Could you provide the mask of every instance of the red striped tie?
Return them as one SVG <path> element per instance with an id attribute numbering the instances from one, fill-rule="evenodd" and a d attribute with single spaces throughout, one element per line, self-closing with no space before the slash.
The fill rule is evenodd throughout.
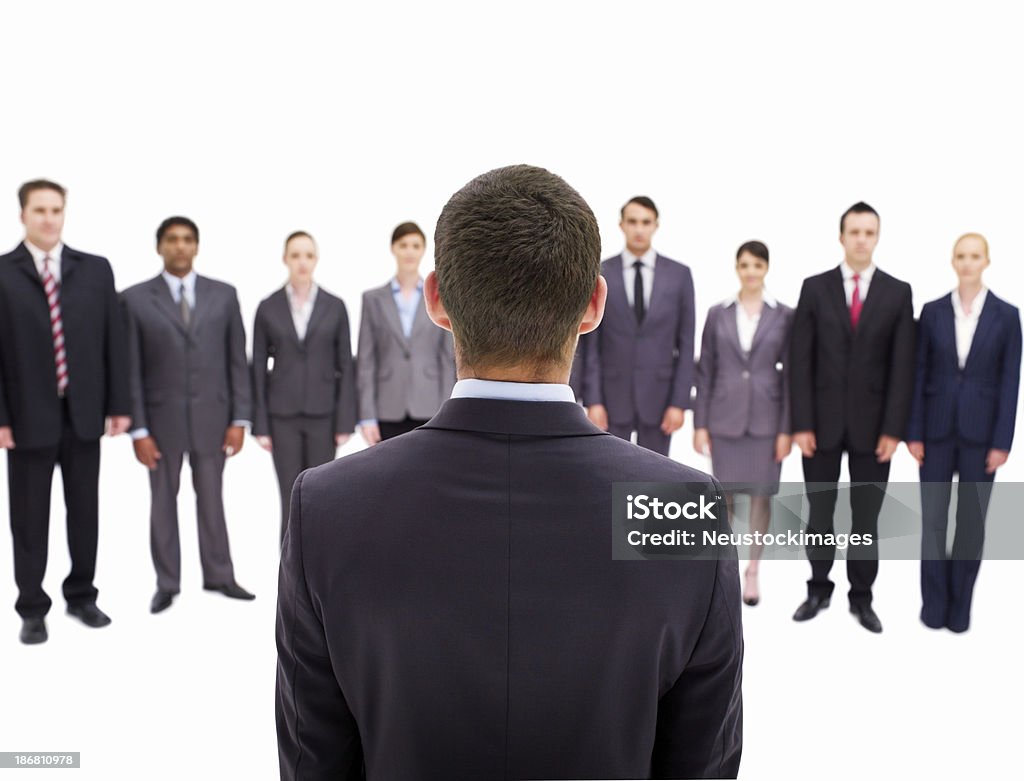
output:
<path id="1" fill-rule="evenodd" d="M 68 374 L 62 317 L 61 313 L 59 287 L 50 269 L 51 258 L 47 255 L 43 262 L 42 280 L 48 303 L 53 341 L 58 396 L 63 396 L 68 385 Z"/>

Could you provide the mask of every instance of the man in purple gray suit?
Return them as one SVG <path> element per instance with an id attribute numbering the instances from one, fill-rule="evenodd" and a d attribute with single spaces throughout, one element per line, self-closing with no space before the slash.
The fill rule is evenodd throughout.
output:
<path id="1" fill-rule="evenodd" d="M 608 302 L 603 322 L 597 330 L 581 339 L 575 363 L 583 363 L 574 376 L 591 422 L 614 435 L 629 440 L 635 431 L 638 445 L 667 456 L 672 434 L 683 426 L 685 410 L 691 407 L 691 389 L 694 379 L 694 288 L 690 268 L 655 252 L 650 241 L 658 226 L 658 210 L 651 198 L 637 195 L 622 206 L 620 226 L 627 240 L 623 253 L 602 262 L 601 272 L 608 284 Z"/>

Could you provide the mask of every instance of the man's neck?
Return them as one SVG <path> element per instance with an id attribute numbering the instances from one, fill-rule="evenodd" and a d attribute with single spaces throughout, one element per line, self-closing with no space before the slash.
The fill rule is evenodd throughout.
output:
<path id="1" fill-rule="evenodd" d="M 568 384 L 570 372 L 569 367 L 565 367 L 540 371 L 522 367 L 514 367 L 475 369 L 468 367 L 460 367 L 458 374 L 458 379 L 473 379 L 506 382 L 535 383 Z"/>
<path id="2" fill-rule="evenodd" d="M 30 244 L 42 251 L 48 253 L 52 252 L 61 242 L 59 238 L 55 241 L 51 242 L 47 241 L 36 241 L 31 239 L 26 236 L 24 240 L 26 244 Z"/>
<path id="3" fill-rule="evenodd" d="M 846 264 L 856 273 L 862 273 L 868 269 L 873 263 L 873 258 L 869 258 L 865 261 L 857 261 L 847 256 L 845 259 Z"/>
<path id="4" fill-rule="evenodd" d="M 640 248 L 634 248 L 627 245 L 627 250 L 634 256 L 638 258 L 643 258 L 651 249 L 652 244 L 649 244 L 644 247 Z"/>
<path id="5" fill-rule="evenodd" d="M 183 279 L 189 275 L 193 270 L 190 266 L 187 270 L 179 271 L 181 272 L 165 267 L 164 271 L 167 273 L 180 279 Z"/>

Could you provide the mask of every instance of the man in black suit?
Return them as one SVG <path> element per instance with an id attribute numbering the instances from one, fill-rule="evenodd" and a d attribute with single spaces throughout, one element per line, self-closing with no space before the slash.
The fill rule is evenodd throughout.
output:
<path id="1" fill-rule="evenodd" d="M 424 281 L 425 302 L 432 320 L 454 334 L 459 381 L 450 398 L 426 426 L 302 474 L 295 485 L 282 555 L 278 609 L 277 719 L 281 778 L 454 779 L 736 776 L 741 752 L 741 634 L 736 559 L 638 562 L 612 561 L 608 525 L 614 481 L 687 482 L 708 493 L 721 491 L 711 477 L 603 432 L 586 418 L 567 383 L 578 334 L 594 330 L 603 314 L 607 288 L 599 274 L 600 242 L 597 220 L 578 192 L 544 169 L 515 165 L 479 176 L 452 197 L 440 216 L 435 235 L 435 271 Z"/>
<path id="2" fill-rule="evenodd" d="M 871 534 L 875 544 L 850 552 L 847 563 L 850 609 L 868 631 L 882 632 L 882 624 L 872 608 L 872 586 L 878 570 L 877 550 L 878 520 L 893 455 L 905 431 L 913 389 L 915 330 L 910 286 L 875 267 L 872 258 L 879 236 L 879 215 L 870 205 L 859 201 L 841 216 L 839 239 L 846 255 L 841 266 L 804 280 L 793 323 L 790 361 L 792 425 L 795 441 L 802 453 L 804 478 L 809 485 L 809 533 L 831 534 L 842 454 L 846 450 L 851 483 L 850 496 L 853 534 Z M 812 567 L 807 600 L 798 607 L 793 620 L 806 621 L 828 606 L 834 585 L 829 578 L 835 555 L 834 545 L 809 544 L 806 551 Z"/>
<path id="3" fill-rule="evenodd" d="M 0 447 L 7 449 L 10 510 L 15 560 L 15 577 L 19 592 L 16 609 L 23 620 L 20 640 L 28 644 L 43 643 L 48 637 L 44 619 L 52 603 L 42 586 L 46 566 L 52 477 L 55 465 L 60 464 L 67 512 L 67 533 L 72 569 L 62 585 L 68 613 L 91 627 L 103 627 L 111 621 L 96 605 L 97 591 L 93 584 L 98 540 L 98 484 L 101 436 L 124 434 L 130 424 L 126 343 L 110 264 L 103 258 L 74 250 L 61 243 L 66 192 L 60 185 L 43 179 L 25 183 L 18 192 L 26 238 L 16 249 L 0 258 Z"/>

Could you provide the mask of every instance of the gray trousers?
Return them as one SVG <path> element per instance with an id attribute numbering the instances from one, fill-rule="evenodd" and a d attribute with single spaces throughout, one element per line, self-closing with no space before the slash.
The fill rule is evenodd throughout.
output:
<path id="1" fill-rule="evenodd" d="M 665 456 L 669 454 L 671 435 L 664 434 L 658 425 L 648 426 L 643 424 L 633 425 L 624 425 L 609 423 L 609 433 L 624 440 L 630 440 L 633 431 L 637 431 L 637 444 L 642 447 Z"/>
<path id="2" fill-rule="evenodd" d="M 204 586 L 216 586 L 234 583 L 233 567 L 230 554 L 222 494 L 222 477 L 225 461 L 224 452 L 188 454 L 197 504 L 198 538 Z M 180 589 L 180 549 L 177 508 L 177 498 L 184 452 L 172 453 L 162 450 L 162 457 L 157 462 L 157 468 L 150 472 L 151 494 L 151 550 L 157 577 L 157 589 L 177 594 Z"/>
<path id="3" fill-rule="evenodd" d="M 278 479 L 281 502 L 281 535 L 282 541 L 289 514 L 291 490 L 299 474 L 304 470 L 332 461 L 336 456 L 335 434 L 331 416 L 316 417 L 300 416 L 277 417 L 272 416 L 269 421 L 273 460 Z"/>

